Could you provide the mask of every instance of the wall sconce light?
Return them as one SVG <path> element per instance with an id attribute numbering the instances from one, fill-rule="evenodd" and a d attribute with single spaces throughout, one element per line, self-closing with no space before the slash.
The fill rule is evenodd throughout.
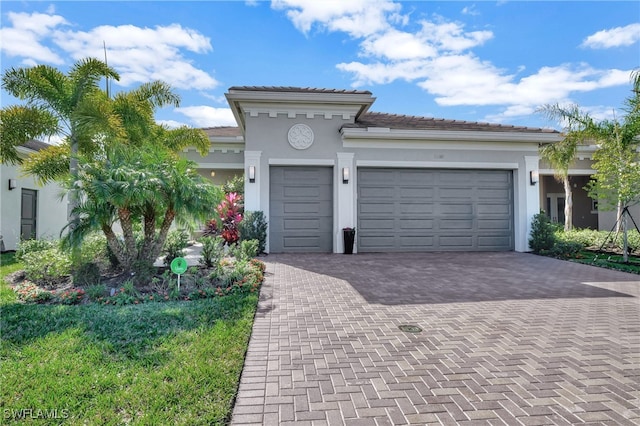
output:
<path id="1" fill-rule="evenodd" d="M 9 179 L 8 182 L 8 189 L 11 190 L 15 189 L 17 186 L 17 184 L 16 179 Z"/>
<path id="2" fill-rule="evenodd" d="M 349 168 L 345 168 L 342 168 L 342 178 L 343 184 L 348 184 L 349 180 Z"/>
<path id="3" fill-rule="evenodd" d="M 249 182 L 251 183 L 255 183 L 255 173 L 256 171 L 255 166 L 249 166 L 248 172 Z"/>
<path id="4" fill-rule="evenodd" d="M 539 171 L 537 170 L 533 170 L 531 171 L 530 172 L 530 185 L 536 185 L 539 181 Z"/>
<path id="5" fill-rule="evenodd" d="M 215 178 L 216 172 L 212 170 L 210 173 L 210 175 L 213 179 L 214 176 Z"/>

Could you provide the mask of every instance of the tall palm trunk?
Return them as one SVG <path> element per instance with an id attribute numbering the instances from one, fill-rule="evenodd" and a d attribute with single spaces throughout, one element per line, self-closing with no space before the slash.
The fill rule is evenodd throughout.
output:
<path id="1" fill-rule="evenodd" d="M 565 194 L 565 199 L 564 214 L 565 218 L 564 229 L 566 231 L 570 231 L 573 227 L 572 217 L 573 205 L 572 192 L 570 182 L 568 175 L 563 177 L 563 182 Z"/>

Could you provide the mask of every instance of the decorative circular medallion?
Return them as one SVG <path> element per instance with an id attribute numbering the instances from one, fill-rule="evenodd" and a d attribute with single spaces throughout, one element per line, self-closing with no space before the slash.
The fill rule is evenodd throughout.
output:
<path id="1" fill-rule="evenodd" d="M 311 128 L 305 124 L 295 124 L 289 129 L 288 134 L 288 140 L 290 145 L 294 148 L 299 150 L 303 150 L 309 148 L 312 144 L 314 140 L 314 134 Z"/>

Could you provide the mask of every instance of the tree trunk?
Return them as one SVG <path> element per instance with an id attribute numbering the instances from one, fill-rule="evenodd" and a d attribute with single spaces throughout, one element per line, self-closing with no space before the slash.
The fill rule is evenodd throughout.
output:
<path id="1" fill-rule="evenodd" d="M 133 232 L 133 228 L 131 220 L 131 213 L 128 209 L 124 209 L 120 208 L 118 211 L 118 215 L 121 227 L 122 227 L 124 240 L 124 246 L 126 254 L 127 259 L 126 263 L 126 267 L 130 268 L 134 260 L 138 258 L 138 253 L 137 253 L 135 237 Z"/>
<path id="2" fill-rule="evenodd" d="M 125 251 L 117 237 L 110 226 L 102 225 L 102 230 L 107 240 L 108 245 L 120 264 L 124 267 L 128 269 L 125 265 L 127 260 Z"/>
<path id="3" fill-rule="evenodd" d="M 563 180 L 565 195 L 565 202 L 564 213 L 565 217 L 564 230 L 569 232 L 572 228 L 573 230 L 572 213 L 573 207 L 572 192 L 569 177 L 565 176 Z"/>
<path id="4" fill-rule="evenodd" d="M 168 208 L 165 213 L 162 224 L 154 245 L 153 248 L 148 255 L 148 259 L 153 259 L 153 262 L 159 256 L 167 236 L 168 232 L 173 221 L 175 217 L 175 211 L 169 208 Z"/>
<path id="5" fill-rule="evenodd" d="M 80 206 L 80 197 L 79 190 L 75 189 L 75 184 L 78 180 L 79 173 L 78 168 L 78 153 L 79 147 L 77 138 L 72 130 L 70 139 L 71 141 L 70 151 L 71 155 L 70 158 L 69 169 L 74 188 L 69 193 L 68 210 L 69 232 L 72 236 L 79 224 L 80 219 L 76 209 Z M 76 244 L 73 244 L 71 252 L 71 256 L 74 263 L 77 263 L 80 257 L 79 248 Z"/>
<path id="6" fill-rule="evenodd" d="M 617 204 L 616 217 L 616 237 L 620 232 L 622 228 L 622 213 L 623 209 L 621 200 L 618 200 Z"/>
<path id="7" fill-rule="evenodd" d="M 154 247 L 155 237 L 156 215 L 155 210 L 153 205 L 147 205 L 145 209 L 144 218 L 144 240 L 143 247 L 138 256 L 144 257 L 146 253 L 150 253 Z M 142 258 L 139 260 L 143 260 Z"/>

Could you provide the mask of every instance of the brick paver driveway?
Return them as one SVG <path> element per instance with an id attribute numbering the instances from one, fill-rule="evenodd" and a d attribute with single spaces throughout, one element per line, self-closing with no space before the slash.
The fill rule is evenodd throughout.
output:
<path id="1" fill-rule="evenodd" d="M 232 420 L 232 424 L 328 424 L 332 425 L 437 424 L 640 424 L 640 276 L 519 253 L 432 253 L 428 254 L 332 255 L 271 255 L 266 258 L 267 273 Z M 400 331 L 399 325 L 418 325 L 423 331 L 416 333 Z"/>

